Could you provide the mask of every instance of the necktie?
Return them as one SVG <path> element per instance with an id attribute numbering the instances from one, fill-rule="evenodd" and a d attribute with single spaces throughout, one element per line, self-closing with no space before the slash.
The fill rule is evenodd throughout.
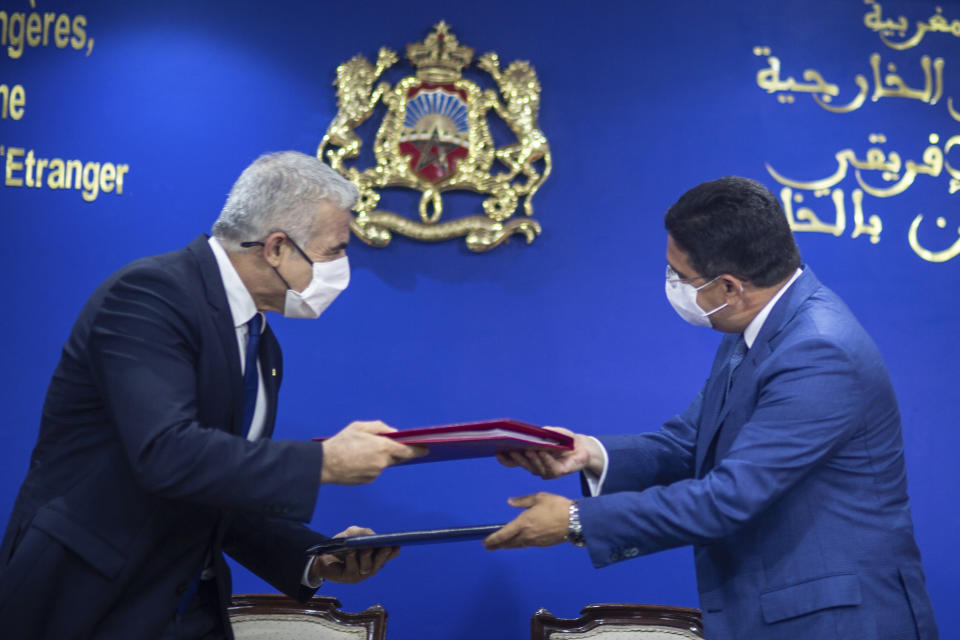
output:
<path id="1" fill-rule="evenodd" d="M 726 393 L 729 393 L 735 378 L 735 372 L 742 362 L 747 352 L 747 347 L 743 335 L 741 334 L 730 355 L 728 362 L 728 373 L 726 389 Z"/>
<path id="2" fill-rule="evenodd" d="M 245 437 L 249 432 L 255 412 L 259 383 L 258 369 L 259 345 L 261 335 L 262 317 L 258 311 L 247 324 L 248 328 L 248 337 L 245 355 L 244 392 L 244 401 L 242 419 L 242 433 Z"/>

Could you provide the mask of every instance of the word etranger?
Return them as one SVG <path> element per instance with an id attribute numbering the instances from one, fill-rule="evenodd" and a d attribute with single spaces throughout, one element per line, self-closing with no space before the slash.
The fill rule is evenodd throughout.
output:
<path id="1" fill-rule="evenodd" d="M 124 178 L 129 171 L 129 165 L 109 162 L 84 162 L 75 159 L 65 160 L 58 158 L 40 158 L 35 156 L 33 149 L 0 146 L 0 156 L 5 156 L 4 187 L 20 187 L 58 189 L 71 189 L 81 190 L 81 197 L 88 202 L 94 202 L 100 193 L 115 193 L 120 196 L 123 192 Z"/>

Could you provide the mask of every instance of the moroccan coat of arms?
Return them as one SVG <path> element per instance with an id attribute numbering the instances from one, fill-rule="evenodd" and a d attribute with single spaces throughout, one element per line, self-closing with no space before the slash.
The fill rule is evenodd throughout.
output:
<path id="1" fill-rule="evenodd" d="M 396 53 L 387 47 L 380 48 L 375 65 L 359 54 L 338 66 L 336 79 L 338 110 L 320 144 L 316 155 L 357 185 L 360 195 L 351 229 L 369 245 L 385 247 L 395 233 L 426 242 L 464 237 L 468 248 L 479 253 L 497 246 L 516 233 L 524 236 L 529 244 L 542 230 L 533 216 L 532 198 L 551 172 L 550 145 L 537 123 L 541 89 L 535 71 L 527 61 L 514 61 L 502 70 L 497 53 L 487 53 L 476 60 L 475 67 L 489 75 L 496 88 L 484 88 L 461 74 L 473 62 L 473 49 L 461 46 L 447 24 L 440 21 L 423 42 L 407 45 L 407 58 L 417 71 L 392 85 L 380 78 L 399 61 Z M 443 221 L 443 192 L 468 191 L 482 196 L 482 212 Z M 418 211 L 408 216 L 380 209 L 381 191 L 392 186 L 420 191 Z M 363 141 L 355 129 L 370 118 L 380 103 L 386 109 L 373 143 L 374 166 L 362 169 L 355 166 Z M 497 148 L 489 128 L 493 117 L 500 117 L 513 138 Z"/>

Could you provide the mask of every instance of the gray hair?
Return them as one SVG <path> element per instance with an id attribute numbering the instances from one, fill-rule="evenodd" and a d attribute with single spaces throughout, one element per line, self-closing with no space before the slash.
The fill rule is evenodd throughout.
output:
<path id="1" fill-rule="evenodd" d="M 284 231 L 302 246 L 309 241 L 317 221 L 314 213 L 308 205 L 327 200 L 344 209 L 352 209 L 358 200 L 358 191 L 355 185 L 318 159 L 296 151 L 284 151 L 261 155 L 243 171 L 233 186 L 211 232 L 229 252 L 239 250 L 242 242 L 262 239 L 276 231 Z"/>

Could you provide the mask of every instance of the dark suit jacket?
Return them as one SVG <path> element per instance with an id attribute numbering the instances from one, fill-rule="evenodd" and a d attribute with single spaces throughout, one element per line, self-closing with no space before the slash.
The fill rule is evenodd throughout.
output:
<path id="1" fill-rule="evenodd" d="M 579 509 L 592 561 L 598 566 L 676 546 L 693 543 L 704 625 L 708 639 L 795 640 L 890 640 L 904 638 L 936 639 L 937 634 L 910 518 L 899 414 L 894 392 L 877 348 L 845 305 L 807 268 L 775 305 L 742 363 L 725 400 L 728 358 L 738 336 L 724 338 L 705 388 L 688 409 L 652 434 L 602 438 L 610 459 L 602 496 L 584 499 Z"/>
<path id="2" fill-rule="evenodd" d="M 6 638 L 145 638 L 158 637 L 174 614 L 182 594 L 212 548 L 219 590 L 221 621 L 230 595 L 229 573 L 221 548 L 280 590 L 302 600 L 313 592 L 300 586 L 307 547 L 325 538 L 301 525 L 312 517 L 322 464 L 322 445 L 311 442 L 248 441 L 239 433 L 244 393 L 235 331 L 216 261 L 203 235 L 183 250 L 138 260 L 111 276 L 90 298 L 75 323 L 47 392 L 38 439 L 0 549 L 0 619 Z M 268 400 L 266 435 L 272 433 L 282 372 L 281 352 L 269 327 L 261 339 L 260 356 Z"/>

